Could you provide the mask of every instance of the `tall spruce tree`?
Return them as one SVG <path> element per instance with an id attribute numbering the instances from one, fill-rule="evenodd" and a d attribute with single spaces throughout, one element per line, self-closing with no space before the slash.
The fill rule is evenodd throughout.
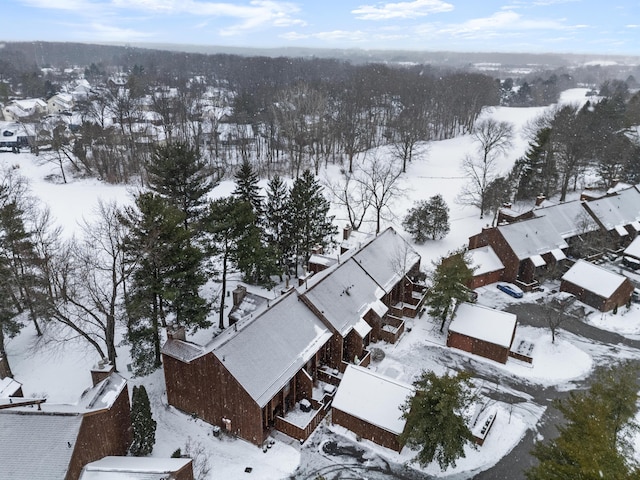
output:
<path id="1" fill-rule="evenodd" d="M 133 386 L 131 414 L 132 434 L 133 439 L 130 449 L 131 454 L 135 456 L 146 456 L 152 453 L 155 442 L 155 435 L 157 422 L 153 419 L 148 395 L 144 385 Z"/>
<path id="2" fill-rule="evenodd" d="M 175 263 L 179 256 L 176 251 L 185 241 L 186 232 L 182 227 L 184 220 L 182 212 L 168 204 L 163 198 L 150 191 L 137 195 L 134 207 L 126 207 L 121 219 L 129 233 L 125 241 L 125 248 L 128 264 L 134 267 L 125 300 L 128 319 L 127 330 L 127 339 L 131 345 L 131 353 L 135 374 L 147 374 L 161 365 L 160 354 L 160 327 L 166 325 L 166 315 L 171 307 L 169 303 L 179 297 L 179 290 L 173 283 L 177 281 L 175 272 L 180 270 Z"/>
<path id="3" fill-rule="evenodd" d="M 517 184 L 515 196 L 516 200 L 526 200 L 534 198 L 538 195 L 551 196 L 556 190 L 558 177 L 550 141 L 551 131 L 550 127 L 543 127 L 537 132 L 535 137 L 529 145 L 524 157 L 517 160 L 513 169 L 514 173 L 517 178 Z"/>
<path id="4" fill-rule="evenodd" d="M 245 226 L 252 223 L 254 219 L 250 205 L 246 202 L 240 201 L 232 197 L 228 197 L 216 200 L 210 203 L 206 223 L 206 227 L 210 237 L 212 254 L 220 256 L 221 268 L 219 272 L 221 285 L 219 308 L 219 328 L 224 329 L 225 305 L 227 278 L 230 268 L 236 264 L 238 248 L 238 244 L 244 233 Z"/>
<path id="5" fill-rule="evenodd" d="M 305 170 L 302 175 L 295 180 L 290 192 L 288 206 L 288 217 L 287 234 L 291 240 L 294 253 L 298 261 L 307 262 L 312 248 L 316 245 L 326 246 L 330 244 L 332 237 L 338 229 L 332 224 L 333 218 L 328 216 L 330 204 L 323 194 L 323 188 L 309 170 Z"/>
<path id="6" fill-rule="evenodd" d="M 198 232 L 197 224 L 206 211 L 207 195 L 214 186 L 206 163 L 195 148 L 186 143 L 178 142 L 160 146 L 156 148 L 147 166 L 149 188 L 165 199 L 174 207 L 180 210 L 183 214 L 183 224 L 186 231 L 193 227 L 192 234 L 197 236 Z"/>
<path id="7" fill-rule="evenodd" d="M 269 182 L 267 188 L 267 195 L 265 207 L 265 230 L 267 243 L 275 247 L 280 272 L 283 272 L 286 264 L 285 257 L 291 252 L 290 240 L 287 234 L 287 207 L 289 195 L 289 190 L 281 177 L 276 174 Z"/>
<path id="8" fill-rule="evenodd" d="M 529 480 L 568 479 L 640 479 L 640 470 L 633 458 L 633 435 L 638 433 L 639 427 L 634 418 L 637 411 L 638 367 L 628 363 L 602 369 L 596 374 L 596 378 L 587 392 L 571 392 L 567 399 L 556 401 L 556 406 L 565 417 L 566 423 L 558 427 L 559 436 L 551 440 L 536 442 L 531 455 L 537 458 L 539 463 L 527 471 L 526 475 Z"/>
<path id="9" fill-rule="evenodd" d="M 244 160 L 240 168 L 235 174 L 236 188 L 231 194 L 241 201 L 249 203 L 258 223 L 262 220 L 263 210 L 264 210 L 263 199 L 260 194 L 259 177 L 248 160 Z"/>
<path id="10" fill-rule="evenodd" d="M 441 320 L 441 324 L 440 331 L 442 331 L 455 303 L 468 300 L 468 292 L 466 288 L 472 278 L 473 272 L 470 267 L 464 251 L 460 250 L 452 253 L 447 256 L 440 259 L 430 276 L 431 286 L 426 302 L 429 307 L 429 315 L 433 317 Z"/>
<path id="11" fill-rule="evenodd" d="M 424 372 L 414 383 L 416 394 L 407 400 L 403 407 L 403 416 L 406 420 L 405 428 L 398 440 L 419 449 L 415 460 L 423 467 L 435 460 L 443 471 L 451 465 L 455 467 L 457 459 L 465 456 L 464 451 L 465 444 L 473 445 L 474 438 L 468 426 L 464 413 L 475 399 L 469 373 L 463 372 L 453 375 L 446 374 L 440 377 L 433 372 Z"/>

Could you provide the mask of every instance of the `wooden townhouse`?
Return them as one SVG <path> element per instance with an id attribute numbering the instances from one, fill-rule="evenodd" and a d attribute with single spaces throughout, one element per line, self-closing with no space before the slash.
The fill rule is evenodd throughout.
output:
<path id="1" fill-rule="evenodd" d="M 447 346 L 455 348 L 502 363 L 506 363 L 510 355 L 517 328 L 517 320 L 516 315 L 475 304 L 465 302 L 458 305 L 453 319 L 448 327 Z"/>
<path id="2" fill-rule="evenodd" d="M 630 301 L 634 287 L 630 280 L 624 276 L 584 260 L 578 260 L 561 278 L 560 291 L 571 293 L 580 301 L 601 311 L 606 312 L 625 305 Z"/>
<path id="3" fill-rule="evenodd" d="M 182 330 L 172 331 L 162 350 L 168 402 L 181 410 L 197 416 L 227 432 L 261 446 L 271 430 L 276 429 L 301 440 L 306 439 L 328 411 L 335 389 L 348 365 L 353 364 L 366 366 L 371 358 L 367 347 L 372 340 L 396 341 L 404 328 L 403 313 L 414 315 L 422 307 L 425 292 L 410 277 L 418 272 L 420 257 L 394 229 L 387 229 L 358 250 L 342 255 L 339 262 L 308 278 L 300 285 L 250 311 L 243 307 L 236 309 L 235 323 L 205 346 L 187 341 Z M 238 316 L 238 311 L 248 312 Z"/>
<path id="4" fill-rule="evenodd" d="M 332 414 L 332 422 L 346 428 L 362 438 L 370 440 L 387 448 L 400 452 L 403 446 L 399 439 L 404 430 L 406 422 L 401 409 L 414 394 L 415 390 L 413 386 L 379 374 L 371 370 L 349 364 L 334 399 Z"/>
<path id="5" fill-rule="evenodd" d="M 49 404 L 44 399 L 22 398 L 0 399 L 0 477 L 15 480 L 30 480 L 42 478 L 78 480 L 84 465 L 109 455 L 126 455 L 131 442 L 131 427 L 129 398 L 125 379 L 111 371 L 111 366 L 102 366 L 92 372 L 93 387 L 84 392 L 76 404 Z"/>
<path id="6" fill-rule="evenodd" d="M 610 249 L 615 250 L 623 249 L 637 236 L 640 231 L 640 192 L 636 186 L 620 190 L 604 197 L 584 202 L 584 206 L 591 216 L 600 227 L 602 231 L 609 233 Z"/>
<path id="7" fill-rule="evenodd" d="M 554 268 L 556 264 L 566 258 L 564 250 L 568 249 L 568 245 L 551 222 L 545 215 L 509 224 L 483 228 L 482 232 L 469 238 L 469 250 L 490 246 L 504 267 L 501 280 L 511 282 L 516 284 L 525 291 L 530 291 L 538 285 L 537 277 L 542 269 Z M 483 282 L 483 279 L 477 279 L 476 282 Z"/>

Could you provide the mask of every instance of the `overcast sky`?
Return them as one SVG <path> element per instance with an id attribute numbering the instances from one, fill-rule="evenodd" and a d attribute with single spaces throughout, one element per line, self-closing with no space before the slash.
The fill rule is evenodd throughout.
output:
<path id="1" fill-rule="evenodd" d="M 2 0 L 2 23 L 1 40 L 12 41 L 22 40 L 100 42 L 139 42 L 260 47 L 298 46 L 303 47 L 475 51 L 587 53 L 640 55 L 640 0 L 412 0 L 387 3 L 363 0 L 240 0 L 221 2 L 210 0 Z"/>

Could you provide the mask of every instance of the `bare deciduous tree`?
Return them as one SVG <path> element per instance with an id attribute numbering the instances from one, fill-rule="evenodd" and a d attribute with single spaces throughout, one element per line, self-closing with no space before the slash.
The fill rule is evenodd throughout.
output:
<path id="1" fill-rule="evenodd" d="M 390 207 L 394 199 L 404 195 L 404 190 L 399 186 L 398 182 L 402 174 L 401 168 L 393 161 L 384 160 L 376 156 L 365 158 L 361 166 L 359 164 L 354 180 L 360 189 L 364 192 L 365 198 L 369 198 L 372 207 L 375 213 L 376 234 L 380 232 L 381 222 L 386 213 L 392 214 Z"/>
<path id="2" fill-rule="evenodd" d="M 466 155 L 462 162 L 461 169 L 465 176 L 469 177 L 469 182 L 464 186 L 458 198 L 458 203 L 479 207 L 481 219 L 487 211 L 487 191 L 490 184 L 499 177 L 497 159 L 512 147 L 513 127 L 507 122 L 499 122 L 493 119 L 487 119 L 478 123 L 474 129 L 473 140 L 477 147 L 476 155 Z"/>

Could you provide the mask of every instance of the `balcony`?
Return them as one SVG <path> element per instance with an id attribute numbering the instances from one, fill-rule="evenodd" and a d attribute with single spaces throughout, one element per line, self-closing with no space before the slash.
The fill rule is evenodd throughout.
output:
<path id="1" fill-rule="evenodd" d="M 313 390 L 311 399 L 304 399 L 296 403 L 293 409 L 288 412 L 285 416 L 278 416 L 275 420 L 275 428 L 279 431 L 293 438 L 298 439 L 301 443 L 305 441 L 317 427 L 327 414 L 330 408 L 337 389 L 334 385 L 319 381 Z"/>

